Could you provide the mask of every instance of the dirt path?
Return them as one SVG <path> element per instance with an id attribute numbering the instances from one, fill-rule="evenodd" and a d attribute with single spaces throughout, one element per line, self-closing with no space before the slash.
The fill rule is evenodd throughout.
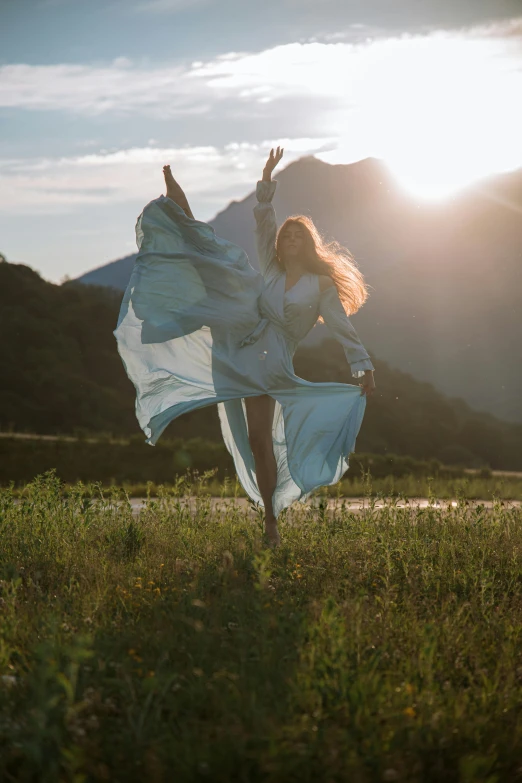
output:
<path id="1" fill-rule="evenodd" d="M 246 498 L 222 498 L 212 497 L 211 502 L 213 510 L 224 513 L 232 507 L 238 507 L 246 513 L 254 514 Z M 345 510 L 352 512 L 360 512 L 368 508 L 369 504 L 367 498 L 347 498 L 343 499 L 331 498 L 328 503 L 328 511 L 334 511 L 344 505 Z M 412 508 L 419 509 L 426 508 L 431 504 L 428 498 L 412 498 L 405 501 L 396 502 L 397 508 Z M 458 506 L 457 502 L 453 500 L 431 501 L 432 508 L 441 509 Z M 146 498 L 132 498 L 131 503 L 134 515 L 138 515 L 146 503 Z M 469 500 L 470 505 L 482 505 L 490 509 L 495 505 L 492 500 Z M 197 500 L 195 497 L 180 498 L 180 502 L 195 508 Z M 503 501 L 506 506 L 521 507 L 522 501 L 515 500 Z M 384 508 L 388 503 L 378 501 L 375 505 L 376 509 Z M 318 504 L 320 498 L 315 498 L 312 502 L 308 501 L 307 506 Z"/>

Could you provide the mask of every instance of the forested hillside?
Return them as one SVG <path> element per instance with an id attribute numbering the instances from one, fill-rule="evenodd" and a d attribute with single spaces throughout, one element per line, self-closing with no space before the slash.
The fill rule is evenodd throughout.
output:
<path id="1" fill-rule="evenodd" d="M 71 432 L 78 428 L 94 431 L 128 432 L 135 424 L 132 394 L 126 374 L 117 354 L 113 334 L 121 295 L 108 289 L 70 284 L 59 286 L 46 282 L 35 272 L 26 266 L 0 263 L 0 364 L 3 376 L 0 391 L 0 428 L 41 433 Z"/>
<path id="2" fill-rule="evenodd" d="M 0 365 L 2 369 L 0 392 L 0 429 L 40 433 L 106 433 L 131 435 L 140 433 L 134 414 L 134 389 L 126 375 L 113 337 L 121 295 L 105 288 L 69 283 L 59 286 L 48 283 L 26 266 L 0 263 Z M 522 469 L 522 426 L 500 421 L 491 415 L 475 412 L 463 401 L 448 399 L 429 384 L 416 381 L 408 374 L 392 369 L 377 357 L 373 357 L 376 367 L 377 393 L 369 402 L 357 445 L 357 451 L 406 455 L 424 459 L 437 458 L 448 464 L 464 464 L 470 467 L 485 465 L 499 469 Z M 296 373 L 309 380 L 353 382 L 341 347 L 330 339 L 315 347 L 300 348 L 295 358 Z M 167 430 L 167 437 L 221 440 L 215 405 L 177 419 Z"/>

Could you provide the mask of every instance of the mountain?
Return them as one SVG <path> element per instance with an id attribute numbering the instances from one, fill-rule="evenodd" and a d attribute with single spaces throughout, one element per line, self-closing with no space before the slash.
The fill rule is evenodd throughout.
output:
<path id="1" fill-rule="evenodd" d="M 95 431 L 130 431 L 135 420 L 133 401 L 128 389 L 128 379 L 116 352 L 112 333 L 122 294 L 109 289 L 69 284 L 58 286 L 47 282 L 27 266 L 0 262 L 0 365 L 3 370 L 0 392 L 0 429 L 44 433 L 70 433 L 79 428 Z"/>
<path id="2" fill-rule="evenodd" d="M 83 283 L 89 285 L 111 287 L 119 291 L 124 291 L 126 287 L 130 277 L 134 263 L 137 257 L 136 253 L 109 263 L 101 267 L 87 273 L 78 278 L 77 282 Z"/>
<path id="3" fill-rule="evenodd" d="M 427 381 L 449 396 L 463 398 L 473 407 L 513 422 L 522 422 L 522 364 L 520 360 L 522 335 L 522 170 L 482 180 L 444 202 L 426 203 L 403 193 L 382 161 L 370 158 L 348 165 L 329 165 L 309 156 L 291 164 L 278 174 L 279 187 L 273 202 L 280 222 L 293 213 L 310 214 L 324 235 L 342 242 L 352 252 L 372 289 L 370 299 L 352 320 L 368 350 L 422 381 Z M 233 202 L 211 222 L 218 234 L 242 246 L 256 266 L 252 210 L 256 200 L 253 193 L 240 202 Z M 79 280 L 123 288 L 136 257 L 130 256 L 87 274 Z M 318 327 L 312 334 L 316 340 L 326 332 Z"/>
<path id="4" fill-rule="evenodd" d="M 141 436 L 134 412 L 134 389 L 124 370 L 112 332 L 116 324 L 121 294 L 111 289 L 69 282 L 60 286 L 46 282 L 34 271 L 23 265 L 0 263 L 0 365 L 4 370 L 0 390 L 0 430 L 26 431 L 47 434 L 86 432 Z M 437 458 L 444 463 L 517 470 L 522 470 L 522 426 L 501 421 L 490 415 L 474 411 L 462 400 L 446 398 L 430 384 L 418 382 L 409 374 L 393 369 L 384 361 L 374 358 L 378 388 L 374 397 L 370 400 L 357 443 L 357 451 L 412 456 L 422 459 Z M 317 346 L 302 346 L 296 354 L 294 364 L 297 374 L 308 380 L 353 382 L 342 348 L 336 341 L 328 340 Z M 166 437 L 200 438 L 222 442 L 216 405 L 184 415 L 170 424 Z"/>

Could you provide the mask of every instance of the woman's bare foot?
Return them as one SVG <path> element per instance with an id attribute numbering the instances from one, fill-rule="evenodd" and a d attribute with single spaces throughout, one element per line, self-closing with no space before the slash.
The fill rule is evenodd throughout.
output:
<path id="1" fill-rule="evenodd" d="M 170 165 L 165 165 L 163 168 L 163 172 L 167 189 L 167 195 L 169 198 L 169 190 L 172 194 L 174 192 L 176 185 L 174 178 L 171 171 Z"/>
<path id="2" fill-rule="evenodd" d="M 194 217 L 185 194 L 178 182 L 174 178 L 171 171 L 170 165 L 166 164 L 163 168 L 163 171 L 166 184 L 166 196 L 178 204 L 188 217 L 194 220 Z"/>
<path id="3" fill-rule="evenodd" d="M 269 546 L 272 548 L 276 547 L 280 545 L 281 541 L 279 533 L 277 526 L 277 521 L 275 518 L 271 520 L 265 520 L 265 534 L 268 540 Z"/>

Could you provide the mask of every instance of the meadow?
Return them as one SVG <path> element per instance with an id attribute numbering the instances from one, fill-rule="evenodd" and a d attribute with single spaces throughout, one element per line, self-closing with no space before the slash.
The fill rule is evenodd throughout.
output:
<path id="1" fill-rule="evenodd" d="M 211 505 L 207 474 L 190 487 L 196 498 L 193 510 L 181 503 L 186 487 L 181 481 L 169 489 L 161 487 L 137 518 L 120 490 L 106 498 L 100 485 L 75 484 L 65 495 L 57 475 L 49 472 L 30 483 L 20 498 L 9 488 L 0 489 L 0 781 L 52 781 L 126 781 L 353 781 L 357 783 L 380 781 L 491 783 L 522 780 L 522 511 L 497 497 L 492 510 L 459 496 L 456 507 L 400 508 L 392 498 L 380 509 L 370 477 L 365 480 L 367 507 L 363 512 L 327 511 L 324 493 L 282 515 L 282 546 L 275 551 L 265 548 L 260 515 L 241 512 L 231 499 L 220 512 Z"/>

